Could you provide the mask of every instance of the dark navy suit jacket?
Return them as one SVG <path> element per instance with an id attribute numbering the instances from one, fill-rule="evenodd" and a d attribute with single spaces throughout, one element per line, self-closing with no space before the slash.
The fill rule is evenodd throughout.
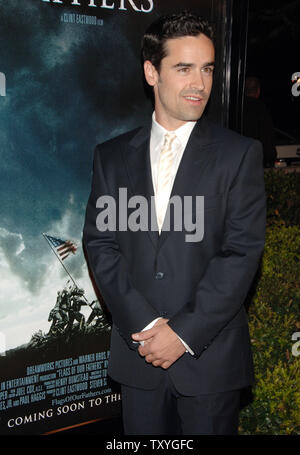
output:
<path id="1" fill-rule="evenodd" d="M 113 321 L 109 375 L 117 382 L 146 389 L 155 389 L 166 370 L 147 363 L 139 354 L 130 334 L 140 331 L 155 318 L 161 316 L 168 318 L 170 327 L 194 350 L 195 356 L 186 353 L 167 370 L 177 390 L 182 394 L 191 395 L 219 392 L 241 388 L 251 384 L 254 378 L 247 317 L 244 302 L 258 267 L 263 250 L 265 233 L 265 201 L 262 146 L 259 142 L 213 124 L 203 117 L 197 123 L 191 134 L 176 175 L 171 195 L 188 196 L 204 196 L 204 238 L 197 242 L 186 242 L 186 230 L 175 231 L 173 226 L 159 235 L 154 231 L 99 231 L 96 226 L 96 219 L 101 210 L 95 204 L 101 195 L 112 195 L 118 207 L 119 188 L 127 188 L 128 198 L 137 195 L 144 196 L 149 202 L 154 193 L 152 183 L 149 147 L 151 125 L 123 134 L 96 147 L 94 161 L 92 188 L 87 207 L 83 239 L 92 273 L 112 316 Z"/>

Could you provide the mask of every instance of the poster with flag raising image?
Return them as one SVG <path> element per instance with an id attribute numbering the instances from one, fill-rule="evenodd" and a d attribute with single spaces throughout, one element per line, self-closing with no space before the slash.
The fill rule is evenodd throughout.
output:
<path id="1" fill-rule="evenodd" d="M 145 95 L 140 60 L 140 41 L 146 27 L 161 14 L 179 11 L 183 8 L 180 0 L 10 0 L 0 2 L 0 102 L 0 152 L 1 156 L 0 183 L 1 206 L 0 237 L 0 434 L 42 434 L 96 419 L 107 419 L 120 414 L 121 398 L 118 386 L 107 377 L 111 322 L 105 303 L 91 278 L 82 245 L 82 233 L 86 205 L 90 191 L 93 153 L 97 144 L 146 123 L 151 117 L 152 105 Z M 184 6 L 205 15 L 221 14 L 212 1 L 188 0 Z M 220 103 L 223 95 L 217 90 L 211 101 L 211 114 L 221 115 Z M 224 59 L 221 51 L 217 59 Z"/>
<path id="2" fill-rule="evenodd" d="M 98 291 L 93 289 L 89 277 L 76 273 L 77 261 L 83 261 L 82 248 L 77 246 L 74 241 L 43 233 L 45 255 L 51 265 L 49 281 L 48 295 L 37 293 L 41 300 L 34 299 L 35 308 L 28 307 L 28 319 L 26 315 L 26 305 L 20 310 L 24 317 L 24 322 L 28 321 L 28 326 L 24 325 L 23 333 L 12 332 L 22 341 L 16 346 L 1 352 L 0 363 L 1 372 L 0 393 L 1 431 L 7 435 L 10 428 L 13 434 L 28 434 L 44 432 L 44 428 L 53 430 L 53 424 L 58 425 L 56 418 L 60 417 L 64 426 L 84 420 L 116 415 L 119 411 L 120 394 L 117 386 L 113 387 L 107 377 L 107 365 L 109 357 L 109 340 L 111 325 L 104 311 L 105 305 Z M 30 330 L 35 326 L 37 330 Z"/>

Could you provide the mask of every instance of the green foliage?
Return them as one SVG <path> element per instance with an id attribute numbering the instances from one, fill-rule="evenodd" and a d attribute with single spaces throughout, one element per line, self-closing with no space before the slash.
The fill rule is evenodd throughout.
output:
<path id="1" fill-rule="evenodd" d="M 300 361 L 295 361 L 287 366 L 284 361 L 276 364 L 272 370 L 268 369 L 264 374 L 262 371 L 257 371 L 257 381 L 255 391 L 253 404 L 244 409 L 241 414 L 241 427 L 240 434 L 249 434 L 292 435 L 299 434 L 300 426 L 299 414 L 300 404 L 299 384 L 300 366 Z"/>
<path id="2" fill-rule="evenodd" d="M 299 311 L 300 295 L 300 232 L 299 227 L 295 226 L 286 227 L 284 226 L 271 226 L 267 229 L 266 238 L 262 267 L 262 272 L 256 291 L 256 297 L 263 305 L 265 301 L 271 304 L 272 311 L 278 315 L 284 316 L 291 313 L 295 313 L 298 308 Z"/>
<path id="3" fill-rule="evenodd" d="M 281 170 L 276 170 L 272 169 L 265 172 L 265 184 L 267 199 L 267 220 L 269 225 L 277 222 L 282 223 L 288 226 L 295 225 L 300 226 L 300 172 L 293 172 L 287 173 Z"/>
<path id="4" fill-rule="evenodd" d="M 293 333 L 300 332 L 299 311 L 300 303 L 300 194 L 300 174 L 296 177 L 292 174 L 266 172 L 266 187 L 268 204 L 268 224 L 265 248 L 253 298 L 249 310 L 249 327 L 253 353 L 256 381 L 253 389 L 254 401 L 241 411 L 239 434 L 274 434 L 279 435 L 300 434 L 300 356 L 296 357 L 292 352 L 292 347 L 295 342 L 292 338 Z M 297 200 L 298 206 L 292 204 Z"/>

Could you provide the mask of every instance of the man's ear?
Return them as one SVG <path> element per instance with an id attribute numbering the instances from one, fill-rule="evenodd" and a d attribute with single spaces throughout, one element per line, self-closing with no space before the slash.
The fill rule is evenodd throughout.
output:
<path id="1" fill-rule="evenodd" d="M 156 85 L 158 78 L 158 74 L 156 69 L 152 63 L 148 60 L 147 59 L 144 63 L 144 70 L 145 78 L 148 84 L 153 87 Z"/>

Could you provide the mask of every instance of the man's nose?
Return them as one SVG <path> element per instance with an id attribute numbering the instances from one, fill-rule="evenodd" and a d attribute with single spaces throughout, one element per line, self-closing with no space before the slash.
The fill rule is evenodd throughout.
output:
<path id="1" fill-rule="evenodd" d="M 190 87 L 198 90 L 203 91 L 205 88 L 205 84 L 202 72 L 201 73 L 201 70 L 194 72 L 190 82 Z"/>

